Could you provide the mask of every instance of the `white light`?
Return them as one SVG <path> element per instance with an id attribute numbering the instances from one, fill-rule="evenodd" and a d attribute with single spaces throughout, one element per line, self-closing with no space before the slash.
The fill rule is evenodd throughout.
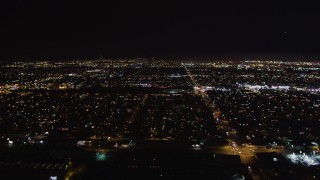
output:
<path id="1" fill-rule="evenodd" d="M 9 146 L 13 145 L 13 141 L 9 140 L 8 142 Z"/>
<path id="2" fill-rule="evenodd" d="M 312 155 L 308 156 L 310 155 L 304 155 L 306 154 L 300 155 L 302 154 L 298 155 L 297 155 L 293 153 L 294 154 L 291 154 L 287 156 L 291 161 L 292 162 L 295 164 L 301 164 L 305 166 L 310 166 L 319 165 L 320 163 L 320 157 L 319 157 Z"/>
<path id="3" fill-rule="evenodd" d="M 78 141 L 77 144 L 79 146 L 85 146 L 86 145 L 86 141 Z"/>
<path id="4" fill-rule="evenodd" d="M 57 180 L 57 176 L 51 176 L 49 180 Z"/>

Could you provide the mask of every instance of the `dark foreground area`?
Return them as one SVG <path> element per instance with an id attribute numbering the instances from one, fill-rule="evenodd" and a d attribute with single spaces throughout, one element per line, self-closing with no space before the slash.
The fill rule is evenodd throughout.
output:
<path id="1" fill-rule="evenodd" d="M 90 151 L 71 148 L 67 150 L 51 149 L 43 147 L 25 147 L 27 148 L 11 149 L 2 148 L 0 151 L 0 169 L 1 179 L 100 179 L 194 179 L 226 179 L 249 178 L 247 166 L 242 165 L 239 156 L 235 155 L 219 155 L 201 151 L 194 151 L 176 147 L 171 149 L 167 148 L 126 149 L 114 151 L 103 150 L 95 151 Z"/>

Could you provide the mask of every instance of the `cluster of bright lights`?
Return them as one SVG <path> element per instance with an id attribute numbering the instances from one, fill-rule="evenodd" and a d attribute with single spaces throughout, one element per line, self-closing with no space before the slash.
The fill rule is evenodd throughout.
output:
<path id="1" fill-rule="evenodd" d="M 301 164 L 305 166 L 315 166 L 320 164 L 320 157 L 318 157 L 314 155 L 306 155 L 305 153 L 301 154 L 297 154 L 293 153 L 287 156 L 291 161 L 292 162 L 295 164 Z"/>
<path id="2" fill-rule="evenodd" d="M 194 144 L 192 145 L 193 149 L 201 149 L 201 145 L 197 144 Z"/>

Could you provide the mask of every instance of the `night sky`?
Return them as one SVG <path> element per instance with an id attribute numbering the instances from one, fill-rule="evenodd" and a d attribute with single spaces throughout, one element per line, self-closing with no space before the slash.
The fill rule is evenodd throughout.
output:
<path id="1" fill-rule="evenodd" d="M 146 2 L 130 0 L 109 0 L 104 3 L 78 0 L 9 0 L 0 2 L 0 21 L 1 25 L 0 44 L 0 60 L 17 59 L 25 60 L 36 59 L 60 59 L 113 57 L 197 57 L 232 56 L 245 57 L 249 55 L 257 56 L 266 54 L 277 55 L 320 56 L 320 12 L 317 5 L 306 1 L 295 2 L 273 1 L 219 1 L 215 3 L 206 1 L 174 1 L 152 0 Z"/>

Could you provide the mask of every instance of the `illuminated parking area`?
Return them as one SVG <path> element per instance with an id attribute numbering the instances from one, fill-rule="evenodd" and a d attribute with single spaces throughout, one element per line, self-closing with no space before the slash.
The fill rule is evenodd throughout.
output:
<path id="1" fill-rule="evenodd" d="M 287 156 L 287 157 L 292 163 L 297 164 L 303 165 L 308 167 L 309 166 L 316 166 L 320 164 L 320 156 L 318 155 L 306 155 L 305 153 L 301 154 L 297 154 L 293 153 Z"/>

